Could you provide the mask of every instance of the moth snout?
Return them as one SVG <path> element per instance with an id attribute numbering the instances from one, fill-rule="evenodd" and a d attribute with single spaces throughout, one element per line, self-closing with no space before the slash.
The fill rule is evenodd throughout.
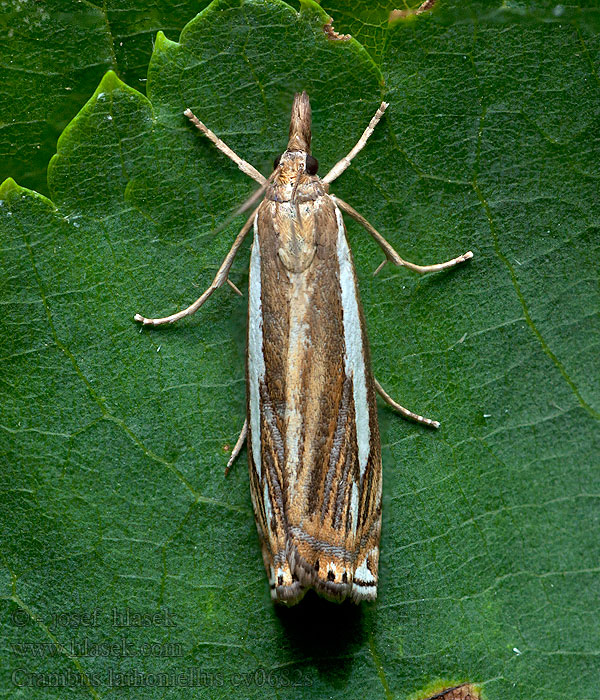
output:
<path id="1" fill-rule="evenodd" d="M 311 108 L 309 98 L 305 90 L 301 93 L 296 93 L 294 99 L 291 114 L 289 134 L 288 150 L 299 150 L 310 154 L 311 136 Z"/>

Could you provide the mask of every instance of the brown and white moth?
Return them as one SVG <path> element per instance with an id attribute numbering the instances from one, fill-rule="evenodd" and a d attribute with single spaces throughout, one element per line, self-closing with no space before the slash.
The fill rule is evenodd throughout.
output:
<path id="1" fill-rule="evenodd" d="M 260 183 L 264 198 L 247 220 L 209 288 L 189 307 L 166 318 L 150 319 L 137 314 L 134 319 L 150 327 L 172 322 L 196 312 L 213 291 L 226 283 L 233 260 L 250 228 L 254 231 L 250 265 L 247 343 L 247 418 L 228 465 L 232 463 L 247 439 L 251 494 L 262 551 L 273 599 L 290 605 L 299 601 L 309 587 L 330 600 L 374 600 L 377 592 L 381 507 L 382 467 L 376 405 L 376 392 L 405 417 L 435 428 L 439 423 L 413 413 L 394 402 L 371 375 L 369 349 L 353 263 L 341 212 L 356 218 L 376 240 L 391 263 L 424 273 L 450 268 L 472 257 L 470 252 L 438 265 L 420 266 L 404 261 L 375 229 L 347 203 L 328 193 L 329 186 L 364 146 L 388 105 L 383 102 L 354 148 L 322 179 L 317 176 L 318 162 L 311 154 L 311 109 L 306 91 L 294 97 L 287 150 L 275 160 L 273 173 L 267 179 L 237 155 L 187 109 L 185 115 L 244 172 Z"/>

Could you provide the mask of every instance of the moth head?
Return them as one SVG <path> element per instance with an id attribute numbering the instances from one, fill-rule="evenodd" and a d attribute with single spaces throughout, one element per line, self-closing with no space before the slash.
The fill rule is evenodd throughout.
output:
<path id="1" fill-rule="evenodd" d="M 275 181 L 281 184 L 285 184 L 295 181 L 305 173 L 311 176 L 316 175 L 318 170 L 318 161 L 310 154 L 311 132 L 311 110 L 308 96 L 305 92 L 295 94 L 291 115 L 289 139 L 286 151 L 274 160 Z"/>
<path id="2" fill-rule="evenodd" d="M 281 166 L 282 171 L 288 170 L 301 171 L 305 172 L 310 175 L 316 175 L 318 171 L 318 160 L 309 153 L 298 151 L 286 151 L 274 159 L 273 168 L 275 172 Z"/>

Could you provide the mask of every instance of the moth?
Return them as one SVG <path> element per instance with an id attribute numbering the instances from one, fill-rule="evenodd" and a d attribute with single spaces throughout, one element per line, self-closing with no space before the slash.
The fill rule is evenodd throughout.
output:
<path id="1" fill-rule="evenodd" d="M 408 419 L 435 428 L 439 423 L 411 412 L 395 402 L 372 376 L 368 343 L 353 262 L 342 213 L 352 216 L 372 235 L 385 254 L 386 260 L 423 274 L 451 268 L 473 257 L 471 251 L 441 264 L 421 266 L 403 260 L 390 245 L 354 208 L 329 192 L 329 185 L 346 170 L 373 132 L 388 105 L 383 101 L 355 147 L 321 179 L 317 174 L 318 163 L 311 153 L 311 110 L 308 95 L 304 91 L 294 96 L 287 149 L 275 159 L 273 173 L 266 179 L 254 167 L 239 157 L 188 109 L 183 113 L 226 155 L 261 186 L 252 204 L 265 195 L 243 226 L 209 288 L 190 307 L 164 318 L 151 319 L 135 314 L 135 320 L 149 327 L 172 323 L 197 311 L 214 291 L 229 281 L 228 275 L 235 256 L 250 230 L 254 233 L 250 260 L 246 374 L 247 384 L 247 418 L 231 456 L 229 468 L 247 440 L 251 495 L 262 552 L 273 600 L 289 605 L 298 602 L 309 588 L 331 600 L 374 600 L 377 593 L 381 512 L 382 466 L 376 404 L 376 393 Z"/>

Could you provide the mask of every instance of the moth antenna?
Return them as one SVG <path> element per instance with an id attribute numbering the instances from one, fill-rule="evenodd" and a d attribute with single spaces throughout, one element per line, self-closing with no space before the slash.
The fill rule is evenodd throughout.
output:
<path id="1" fill-rule="evenodd" d="M 236 154 L 224 141 L 218 137 L 205 125 L 197 118 L 188 107 L 184 112 L 184 114 L 216 147 L 236 164 L 240 170 L 260 184 L 264 184 L 265 180 L 264 176 L 260 173 L 249 163 Z"/>

